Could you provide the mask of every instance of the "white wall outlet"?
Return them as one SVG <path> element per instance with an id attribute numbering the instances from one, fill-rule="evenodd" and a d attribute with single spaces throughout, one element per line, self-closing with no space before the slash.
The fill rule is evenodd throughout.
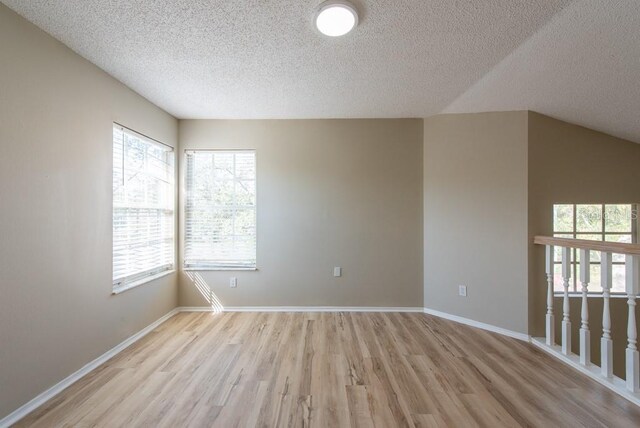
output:
<path id="1" fill-rule="evenodd" d="M 467 297 L 467 286 L 465 285 L 459 285 L 459 296 Z"/>
<path id="2" fill-rule="evenodd" d="M 235 277 L 231 277 L 230 280 L 229 286 L 232 288 L 236 288 L 237 286 L 237 278 Z"/>
<path id="3" fill-rule="evenodd" d="M 334 267 L 333 274 L 334 277 L 341 277 L 342 271 L 341 267 Z"/>

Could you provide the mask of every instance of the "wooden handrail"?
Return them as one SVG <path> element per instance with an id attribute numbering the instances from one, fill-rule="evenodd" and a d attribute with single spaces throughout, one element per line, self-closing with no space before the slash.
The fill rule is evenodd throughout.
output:
<path id="1" fill-rule="evenodd" d="M 640 293 L 640 245 L 622 243 L 542 236 L 536 236 L 533 243 L 545 246 L 545 267 L 547 291 L 547 308 L 545 317 L 546 337 L 543 346 L 555 354 L 570 358 L 574 365 L 581 368 L 588 368 L 593 364 L 591 360 L 591 343 L 592 335 L 588 302 L 592 263 L 590 257 L 591 251 L 600 251 L 600 273 L 597 278 L 602 288 L 602 327 L 600 367 L 600 373 L 592 376 L 624 396 L 640 405 L 640 353 L 637 346 L 638 339 L 636 317 L 636 300 Z M 613 282 L 613 253 L 625 254 L 625 291 L 628 309 L 627 322 L 627 347 L 625 351 L 626 369 L 625 381 L 613 377 L 613 345 L 610 301 Z M 572 352 L 572 329 L 570 297 L 570 289 L 574 274 L 581 287 L 581 304 L 579 338 L 579 358 L 575 358 Z M 556 347 L 554 306 L 555 286 L 561 279 L 563 290 L 561 332 L 561 347 Z M 580 249 L 579 270 L 573 267 L 571 249 Z M 561 248 L 561 271 L 557 272 L 556 247 Z M 598 373 L 594 370 L 587 369 L 587 373 Z M 627 388 L 617 387 L 623 382 Z"/>
<path id="2" fill-rule="evenodd" d="M 543 236 L 535 236 L 534 241 L 535 244 L 544 245 L 549 245 L 559 247 L 574 248 L 614 253 L 619 254 L 636 255 L 640 255 L 640 244 L 632 244 L 600 241 L 586 240 L 567 238 L 562 238 Z"/>

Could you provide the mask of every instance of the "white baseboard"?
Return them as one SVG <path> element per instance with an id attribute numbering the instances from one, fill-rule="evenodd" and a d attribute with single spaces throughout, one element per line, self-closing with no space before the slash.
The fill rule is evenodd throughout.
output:
<path id="1" fill-rule="evenodd" d="M 9 427 L 17 422 L 68 387 L 99 366 L 145 336 L 171 317 L 179 312 L 179 308 L 175 308 L 154 322 L 87 364 L 80 369 L 59 382 L 40 394 L 5 417 L 0 420 L 0 428 Z"/>
<path id="2" fill-rule="evenodd" d="M 484 323 L 470 319 L 435 310 L 427 308 L 424 308 L 424 313 L 471 326 L 503 335 L 528 342 L 530 341 L 530 336 L 524 333 L 517 332 L 506 329 L 489 324 Z"/>
<path id="3" fill-rule="evenodd" d="M 177 308 L 181 311 L 186 312 L 204 311 L 209 312 L 406 312 L 419 313 L 423 312 L 423 307 L 368 307 L 326 306 L 243 306 L 239 307 L 226 307 L 222 308 L 214 307 L 183 307 Z"/>
<path id="4" fill-rule="evenodd" d="M 179 312 L 222 312 L 224 311 L 220 308 L 213 307 L 209 306 L 200 306 L 190 307 L 184 306 L 182 307 L 178 307 L 175 309 Z"/>
<path id="5" fill-rule="evenodd" d="M 600 367 L 593 364 L 587 367 L 580 364 L 580 358 L 577 354 L 565 355 L 561 352 L 561 346 L 557 345 L 550 346 L 546 344 L 545 338 L 532 338 L 531 343 L 535 346 L 541 349 L 547 353 L 593 379 L 611 390 L 635 404 L 640 406 L 640 393 L 634 393 L 626 389 L 626 385 L 625 381 L 615 376 L 609 380 L 601 375 Z"/>

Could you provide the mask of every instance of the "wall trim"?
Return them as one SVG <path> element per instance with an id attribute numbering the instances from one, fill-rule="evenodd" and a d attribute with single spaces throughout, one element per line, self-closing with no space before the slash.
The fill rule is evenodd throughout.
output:
<path id="1" fill-rule="evenodd" d="M 530 335 L 510 330 L 500 327 L 466 318 L 424 307 L 424 313 L 460 323 L 496 333 L 520 340 L 528 342 L 530 341 Z"/>
<path id="2" fill-rule="evenodd" d="M 601 375 L 601 370 L 599 366 L 592 364 L 587 367 L 580 364 L 580 358 L 577 354 L 564 355 L 561 350 L 561 346 L 557 345 L 550 346 L 546 344 L 545 338 L 531 338 L 531 343 L 538 348 L 589 377 L 626 399 L 640 407 L 640 393 L 633 393 L 626 389 L 626 382 L 615 376 L 609 380 Z"/>
<path id="3" fill-rule="evenodd" d="M 210 307 L 179 307 L 180 312 L 194 312 L 198 311 L 205 312 L 399 312 L 422 313 L 423 307 L 370 307 L 356 306 L 352 307 L 348 306 L 266 306 Z"/>
<path id="4" fill-rule="evenodd" d="M 179 308 L 174 308 L 166 314 L 146 327 L 126 339 L 117 345 L 54 385 L 38 395 L 0 420 L 0 428 L 10 427 L 48 401 L 79 380 L 90 372 L 145 336 L 167 320 L 179 312 Z"/>
<path id="5" fill-rule="evenodd" d="M 178 307 L 175 309 L 179 312 L 223 312 L 223 309 L 221 308 L 209 306 L 181 306 L 183 307 Z"/>

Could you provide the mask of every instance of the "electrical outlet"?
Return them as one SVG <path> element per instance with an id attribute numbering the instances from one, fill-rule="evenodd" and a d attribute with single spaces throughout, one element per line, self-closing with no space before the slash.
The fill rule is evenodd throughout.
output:
<path id="1" fill-rule="evenodd" d="M 235 277 L 231 277 L 229 286 L 232 288 L 236 288 L 237 286 L 237 278 Z"/>
<path id="2" fill-rule="evenodd" d="M 466 297 L 467 295 L 467 286 L 465 285 L 459 285 L 459 296 Z"/>
<path id="3" fill-rule="evenodd" d="M 334 267 L 333 276 L 336 277 L 341 277 L 341 267 Z"/>

